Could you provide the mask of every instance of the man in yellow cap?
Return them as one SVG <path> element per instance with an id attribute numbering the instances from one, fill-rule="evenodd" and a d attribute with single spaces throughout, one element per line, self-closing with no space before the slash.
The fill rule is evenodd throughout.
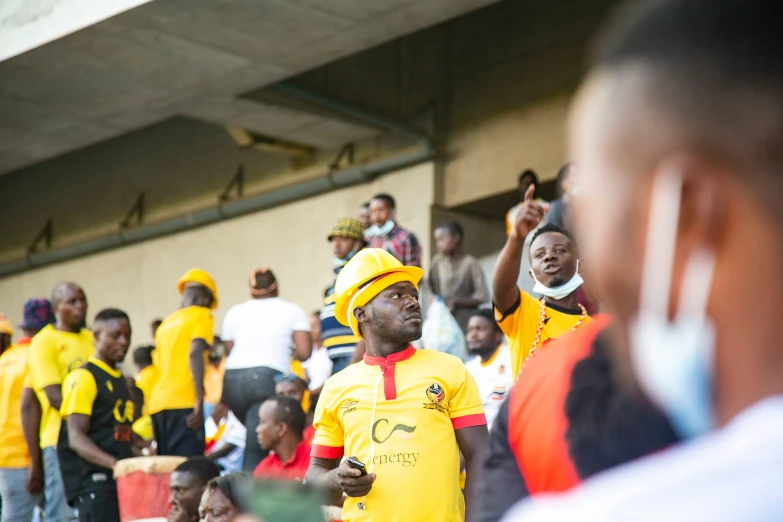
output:
<path id="1" fill-rule="evenodd" d="M 335 285 L 337 319 L 365 341 L 366 351 L 362 362 L 352 365 L 329 379 L 324 387 L 317 405 L 314 422 L 316 429 L 306 481 L 321 488 L 335 499 L 344 493 L 348 496 L 343 509 L 343 521 L 414 522 L 475 520 L 476 498 L 488 437 L 485 418 L 476 384 L 458 358 L 435 351 L 416 350 L 409 344 L 421 336 L 422 319 L 418 296 L 418 284 L 422 276 L 421 268 L 404 266 L 385 250 L 365 249 L 356 254 L 341 271 Z M 465 456 L 467 481 L 464 494 L 459 486 L 460 452 Z M 341 463 L 343 455 L 352 457 Z"/>
<path id="2" fill-rule="evenodd" d="M 214 320 L 211 310 L 218 306 L 217 290 L 213 279 L 206 271 L 193 269 L 186 272 L 178 282 L 178 290 L 182 297 L 182 307 L 165 318 L 156 333 L 155 339 L 157 356 L 154 362 L 158 372 L 158 379 L 151 393 L 149 408 L 159 455 L 171 455 L 187 457 L 204 454 L 205 444 L 203 411 L 204 397 L 204 370 L 205 360 L 213 340 Z"/>
<path id="3" fill-rule="evenodd" d="M 364 341 L 359 337 L 353 334 L 350 327 L 339 322 L 335 316 L 335 288 L 333 283 L 325 292 L 324 305 L 320 312 L 320 320 L 322 348 L 327 350 L 328 356 L 332 363 L 332 374 L 339 372 L 351 363 L 360 360 L 364 352 Z M 332 247 L 335 278 L 337 277 L 345 265 L 365 246 L 364 237 L 364 228 L 359 220 L 352 218 L 340 218 L 327 237 Z"/>

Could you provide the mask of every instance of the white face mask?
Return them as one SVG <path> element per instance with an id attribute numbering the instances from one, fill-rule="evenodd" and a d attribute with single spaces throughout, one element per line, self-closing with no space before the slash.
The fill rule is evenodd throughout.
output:
<path id="1" fill-rule="evenodd" d="M 394 227 L 395 223 L 393 219 L 390 219 L 385 222 L 383 226 L 379 227 L 374 224 L 367 229 L 367 233 L 371 236 L 384 236 L 389 234 Z"/>
<path id="2" fill-rule="evenodd" d="M 682 190 L 682 176 L 675 172 L 661 172 L 654 182 L 643 269 L 639 313 L 630 327 L 631 357 L 635 372 L 644 390 L 663 410 L 678 433 L 685 438 L 697 436 L 713 428 L 712 378 L 715 336 L 714 326 L 705 313 L 715 264 L 715 253 L 702 249 L 696 250 L 686 262 L 676 315 L 672 322 L 667 317 Z"/>
<path id="3" fill-rule="evenodd" d="M 578 289 L 584 282 L 579 272 L 579 262 L 577 259 L 576 271 L 573 277 L 567 282 L 562 285 L 555 287 L 547 287 L 537 280 L 532 270 L 530 272 L 535 282 L 532 292 L 538 294 L 557 300 L 563 299 Z"/>

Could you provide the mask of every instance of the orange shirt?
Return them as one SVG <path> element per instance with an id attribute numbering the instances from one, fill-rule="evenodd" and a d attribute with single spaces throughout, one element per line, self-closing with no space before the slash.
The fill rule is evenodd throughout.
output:
<path id="1" fill-rule="evenodd" d="M 609 316 L 598 316 L 593 320 L 558 340 L 547 343 L 527 363 L 512 391 L 509 404 L 509 445 L 514 453 L 520 470 L 530 493 L 566 491 L 580 481 L 569 455 L 565 434 L 568 426 L 565 410 L 565 402 L 570 386 L 572 370 L 576 363 L 590 354 L 593 340 L 609 323 Z"/>

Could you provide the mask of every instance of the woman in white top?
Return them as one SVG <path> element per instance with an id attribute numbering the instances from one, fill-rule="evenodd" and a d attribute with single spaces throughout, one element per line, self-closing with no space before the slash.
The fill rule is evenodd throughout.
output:
<path id="1" fill-rule="evenodd" d="M 226 315 L 221 334 L 227 354 L 223 391 L 223 401 L 245 425 L 247 430 L 243 469 L 251 472 L 266 455 L 258 443 L 255 429 L 258 424 L 258 408 L 268 398 L 275 395 L 275 376 L 290 373 L 292 356 L 298 360 L 305 361 L 310 357 L 312 347 L 309 320 L 307 315 L 302 308 L 278 297 L 278 285 L 274 275 L 269 269 L 259 269 L 252 272 L 249 281 L 251 299 L 231 308 Z"/>

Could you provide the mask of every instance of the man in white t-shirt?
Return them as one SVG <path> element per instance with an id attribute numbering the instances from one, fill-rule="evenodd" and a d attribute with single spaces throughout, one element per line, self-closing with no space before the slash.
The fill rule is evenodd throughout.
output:
<path id="1" fill-rule="evenodd" d="M 503 519 L 512 522 L 736 522 L 783 521 L 783 350 L 781 346 L 781 312 L 783 308 L 783 77 L 783 3 L 778 0 L 650 0 L 632 2 L 602 38 L 591 69 L 572 106 L 569 155 L 579 167 L 574 208 L 579 223 L 580 249 L 590 268 L 590 277 L 612 314 L 618 363 L 630 366 L 619 370 L 653 400 L 685 441 L 675 447 L 601 473 L 561 496 L 536 497 Z"/>
<path id="2" fill-rule="evenodd" d="M 259 269 L 252 272 L 249 281 L 251 299 L 229 309 L 225 317 L 221 334 L 227 355 L 222 400 L 245 426 L 247 430 L 243 467 L 244 471 L 252 471 L 267 454 L 259 445 L 255 432 L 258 421 L 258 408 L 266 399 L 275 395 L 275 377 L 291 373 L 292 357 L 299 361 L 305 361 L 310 357 L 312 349 L 309 318 L 304 310 L 296 304 L 281 299 L 278 295 L 278 283 L 272 271 L 267 269 Z"/>
<path id="3" fill-rule="evenodd" d="M 503 342 L 503 335 L 490 309 L 478 309 L 470 316 L 467 327 L 466 339 L 469 352 L 473 356 L 465 365 L 468 371 L 477 383 L 489 429 L 497 415 L 501 405 L 513 385 L 510 350 Z"/>

